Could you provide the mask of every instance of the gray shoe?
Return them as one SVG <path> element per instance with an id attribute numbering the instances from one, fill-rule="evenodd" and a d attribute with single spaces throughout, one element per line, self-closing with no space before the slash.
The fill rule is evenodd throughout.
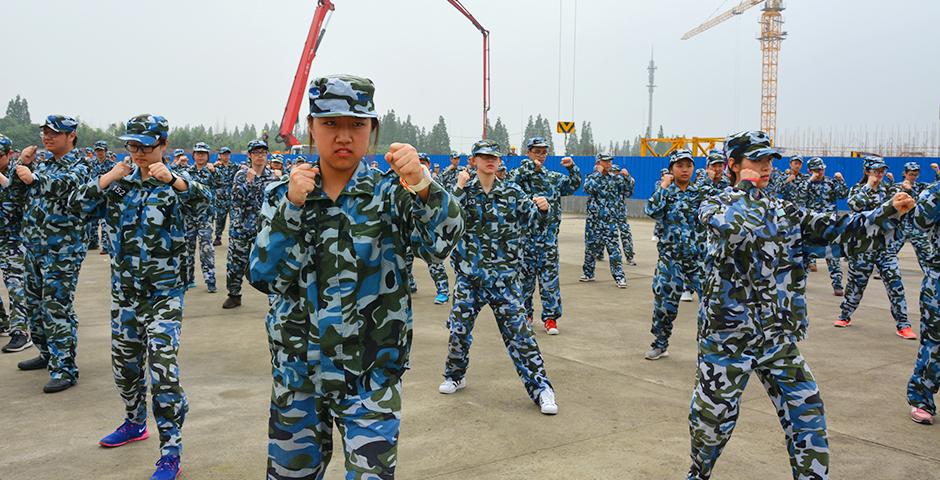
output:
<path id="1" fill-rule="evenodd" d="M 15 331 L 12 333 L 10 342 L 0 350 L 3 353 L 13 353 L 22 351 L 32 346 L 33 344 L 30 338 L 25 332 Z"/>
<path id="2" fill-rule="evenodd" d="M 668 351 L 664 348 L 657 348 L 653 347 L 645 355 L 645 359 L 650 360 L 657 360 L 661 358 L 668 357 L 669 355 Z"/>

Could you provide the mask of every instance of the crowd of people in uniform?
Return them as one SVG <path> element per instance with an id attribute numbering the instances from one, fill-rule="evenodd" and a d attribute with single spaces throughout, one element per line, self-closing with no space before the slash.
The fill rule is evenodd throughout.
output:
<path id="1" fill-rule="evenodd" d="M 177 362 L 185 293 L 196 286 L 196 256 L 207 292 L 216 293 L 215 254 L 228 220 L 225 310 L 241 306 L 243 280 L 268 296 L 269 310 L 265 318 L 272 368 L 267 475 L 268 479 L 322 479 L 332 454 L 334 423 L 342 435 L 347 478 L 394 478 L 401 415 L 402 376 L 410 365 L 414 257 L 425 260 L 436 289 L 435 304 L 450 303 L 448 348 L 439 393 L 454 394 L 466 387 L 473 327 L 482 308 L 489 305 L 527 395 L 544 415 L 560 410 L 533 330 L 537 286 L 541 325 L 548 335 L 558 335 L 562 315 L 558 243 L 563 198 L 581 189 L 587 194 L 582 282 L 595 282 L 595 264 L 606 255 L 616 287 L 628 288 L 624 267 L 636 265 L 627 208 L 636 180 L 609 155 L 597 155 L 594 170 L 584 177 L 571 157 L 561 158 L 562 173 L 545 165 L 551 143 L 540 137 L 528 139 L 523 164 L 509 172 L 502 161 L 504 147 L 488 139 L 474 143 L 465 168 L 456 152 L 443 170 L 409 144 L 393 143 L 384 155 L 389 171 L 364 161 L 377 139 L 378 121 L 372 80 L 343 74 L 316 78 L 310 83 L 308 126 L 318 157 L 289 164 L 261 139 L 248 143 L 246 164 L 237 166 L 224 146 L 210 163 L 211 147 L 201 141 L 192 148 L 192 164 L 182 148 L 167 156 L 169 124 L 160 114 L 140 114 L 127 121 L 122 139 L 129 155 L 120 160 L 102 140 L 86 151 L 77 150 L 78 121 L 65 115 L 48 115 L 40 130 L 45 157 L 32 145 L 15 154 L 12 142 L 0 134 L 0 266 L 10 299 L 9 313 L 0 306 L 0 332 L 12 338 L 2 352 L 18 352 L 35 345 L 40 355 L 17 364 L 20 370 L 48 370 L 44 393 L 61 392 L 77 384 L 77 319 L 73 304 L 80 267 L 87 251 L 98 249 L 111 260 L 111 350 L 114 379 L 125 408 L 122 424 L 98 443 L 111 448 L 147 439 L 147 387 L 159 435 L 160 454 L 153 480 L 177 479 L 182 448 L 181 429 L 189 409 Z M 834 295 L 844 297 L 836 327 L 848 327 L 875 266 L 884 281 L 900 338 L 917 340 L 908 319 L 896 254 L 910 239 L 922 270 L 920 349 L 907 391 L 913 421 L 932 424 L 940 373 L 940 183 L 918 183 L 919 164 L 906 163 L 903 181 L 894 183 L 882 158 L 865 157 L 863 179 L 850 188 L 840 173 L 828 178 L 822 158 L 808 159 L 809 174 L 801 173 L 803 158 L 791 157 L 788 171 L 775 170 L 772 161 L 782 158 L 764 132 L 746 131 L 727 137 L 723 150 L 712 150 L 698 172 L 691 151 L 675 150 L 643 212 L 654 220 L 658 255 L 654 276 L 649 361 L 665 358 L 680 302 L 698 297 L 698 364 L 689 417 L 692 462 L 687 479 L 707 479 L 736 424 L 741 396 L 754 371 L 774 403 L 786 436 L 794 479 L 828 479 L 829 452 L 823 401 L 798 344 L 808 333 L 806 282 L 818 259 L 826 259 Z M 836 212 L 839 199 L 847 199 L 851 212 Z M 444 264 L 449 260 L 456 278 L 451 284 Z M 843 280 L 840 258 L 848 259 L 848 276 Z"/>

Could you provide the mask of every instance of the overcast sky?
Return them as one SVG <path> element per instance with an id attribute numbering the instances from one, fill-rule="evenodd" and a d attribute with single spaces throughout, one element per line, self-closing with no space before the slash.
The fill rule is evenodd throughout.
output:
<path id="1" fill-rule="evenodd" d="M 72 114 L 97 127 L 146 111 L 165 115 L 172 124 L 240 125 L 280 119 L 315 6 L 316 0 L 163 0 L 155 3 L 120 0 L 4 0 L 4 26 L 0 33 L 4 70 L 0 78 L 0 103 L 19 93 L 28 99 L 34 119 L 51 112 Z M 563 15 L 559 32 L 559 0 L 462 0 L 465 5 L 491 33 L 492 93 L 491 122 L 499 115 L 508 125 L 513 143 L 519 142 L 527 116 L 540 113 L 553 120 L 591 121 L 597 141 L 631 139 L 646 128 L 647 66 L 652 45 L 658 64 L 653 125 L 664 124 L 666 132 L 710 137 L 759 126 L 760 94 L 759 7 L 689 40 L 681 41 L 681 35 L 739 0 L 561 0 Z M 779 131 L 870 126 L 940 128 L 940 3 L 936 0 L 789 0 L 785 28 L 789 35 L 780 53 Z M 444 114 L 454 147 L 466 151 L 481 131 L 482 63 L 481 34 L 445 0 L 335 0 L 336 10 L 312 70 L 313 74 L 348 73 L 371 77 L 377 85 L 376 103 L 379 110 L 393 109 L 428 127 Z M 576 56 L 574 47 L 575 5 L 577 9 Z M 561 45 L 561 81 L 559 86 L 559 41 Z"/>

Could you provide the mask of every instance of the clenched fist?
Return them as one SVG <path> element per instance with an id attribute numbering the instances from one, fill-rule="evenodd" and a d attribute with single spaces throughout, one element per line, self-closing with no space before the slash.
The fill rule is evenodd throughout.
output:
<path id="1" fill-rule="evenodd" d="M 569 167 L 575 164 L 574 163 L 572 158 L 568 156 L 561 158 L 561 165 L 567 168 L 568 167 Z"/>
<path id="2" fill-rule="evenodd" d="M 669 187 L 672 183 L 674 179 L 673 175 L 669 173 L 665 173 L 662 177 L 661 183 L 660 184 L 661 188 L 665 189 Z"/>
<path id="3" fill-rule="evenodd" d="M 465 170 L 461 170 L 457 176 L 457 180 L 456 185 L 460 188 L 464 188 L 471 177 L 469 173 Z"/>
<path id="4" fill-rule="evenodd" d="M 834 176 L 835 179 L 839 181 L 844 181 L 843 174 L 842 176 L 841 172 L 836 172 Z"/>
<path id="5" fill-rule="evenodd" d="M 898 210 L 899 214 L 903 215 L 915 208 L 916 204 L 915 200 L 909 195 L 906 193 L 900 192 L 895 194 L 892 200 L 892 204 L 896 210 Z"/>
<path id="6" fill-rule="evenodd" d="M 388 151 L 385 155 L 385 159 L 389 164 L 394 172 L 409 185 L 415 185 L 421 182 L 427 174 L 426 169 L 420 162 L 417 151 L 414 147 L 409 144 L 401 143 L 392 143 Z"/>
<path id="7" fill-rule="evenodd" d="M 319 174 L 319 168 L 308 164 L 302 164 L 295 167 L 291 172 L 288 187 L 287 197 L 290 202 L 297 206 L 303 206 L 308 194 L 314 190 L 316 178 Z"/>
<path id="8" fill-rule="evenodd" d="M 31 145 L 22 150 L 19 156 L 19 165 L 30 165 L 35 158 L 35 154 L 37 150 L 37 146 Z"/>
<path id="9" fill-rule="evenodd" d="M 167 183 L 173 180 L 173 175 L 168 169 L 166 165 L 161 162 L 157 162 L 149 165 L 149 172 L 151 176 L 164 183 Z"/>
<path id="10" fill-rule="evenodd" d="M 533 197 L 533 200 L 539 210 L 543 212 L 547 211 L 549 208 L 549 204 L 546 198 L 541 196 Z"/>
<path id="11" fill-rule="evenodd" d="M 29 168 L 25 165 L 17 165 L 17 166 L 15 171 L 19 179 L 27 185 L 34 183 L 35 178 L 33 174 Z"/>

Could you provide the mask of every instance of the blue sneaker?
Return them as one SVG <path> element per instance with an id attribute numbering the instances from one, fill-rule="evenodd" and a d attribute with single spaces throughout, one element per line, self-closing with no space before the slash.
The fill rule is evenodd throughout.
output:
<path id="1" fill-rule="evenodd" d="M 157 468 L 150 480 L 176 480 L 181 471 L 180 464 L 180 457 L 177 455 L 163 455 L 156 463 Z"/>
<path id="2" fill-rule="evenodd" d="M 440 293 L 442 294 L 439 294 L 435 297 L 434 304 L 443 304 L 449 301 L 449 295 L 445 293 Z"/>
<path id="3" fill-rule="evenodd" d="M 137 424 L 125 419 L 125 422 L 112 433 L 103 438 L 98 442 L 101 446 L 110 448 L 124 445 L 128 443 L 147 439 L 149 435 L 145 424 Z"/>

